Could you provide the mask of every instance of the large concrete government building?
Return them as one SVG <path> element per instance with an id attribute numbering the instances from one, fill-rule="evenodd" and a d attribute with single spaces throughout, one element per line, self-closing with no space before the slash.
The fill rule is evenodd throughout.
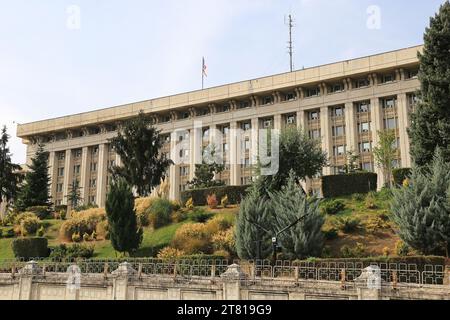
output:
<path id="1" fill-rule="evenodd" d="M 213 141 L 222 154 L 225 162 L 225 171 L 216 177 L 231 185 L 245 185 L 251 181 L 257 148 L 259 129 L 281 129 L 289 125 L 296 125 L 302 128 L 314 139 L 320 139 L 323 149 L 329 156 L 329 166 L 324 168 L 323 175 L 337 174 L 343 171 L 346 160 L 346 151 L 354 151 L 360 155 L 359 164 L 363 170 L 378 172 L 380 186 L 383 182 L 383 176 L 374 161 L 372 151 L 378 142 L 377 131 L 394 128 L 397 136 L 397 158 L 393 166 L 411 167 L 407 130 L 412 112 L 417 101 L 415 93 L 421 86 L 417 78 L 419 66 L 417 55 L 423 48 L 419 46 L 380 54 L 222 86 L 74 115 L 19 125 L 17 134 L 27 146 L 27 164 L 34 155 L 38 144 L 43 143 L 50 156 L 51 197 L 56 205 L 65 204 L 73 181 L 78 180 L 81 188 L 83 201 L 104 206 L 109 178 L 108 168 L 122 163 L 107 141 L 115 136 L 123 122 L 137 115 L 141 110 L 152 118 L 154 124 L 161 132 L 165 144 L 163 152 L 171 159 L 175 156 L 180 159 L 169 169 L 170 197 L 176 200 L 194 175 L 195 163 L 201 162 L 201 148 Z M 312 179 L 304 183 L 309 190 L 320 194 L 320 179 Z"/>

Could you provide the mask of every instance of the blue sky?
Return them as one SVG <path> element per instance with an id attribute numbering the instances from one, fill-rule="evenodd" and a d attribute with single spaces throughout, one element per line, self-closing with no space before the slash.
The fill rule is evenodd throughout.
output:
<path id="1" fill-rule="evenodd" d="M 10 135 L 15 136 L 15 122 L 22 123 L 71 114 L 198 89 L 201 87 L 201 58 L 205 55 L 208 68 L 207 87 L 288 71 L 289 63 L 287 52 L 287 28 L 284 22 L 285 15 L 292 13 L 296 21 L 294 32 L 295 50 L 294 65 L 298 69 L 421 44 L 425 27 L 443 0 L 194 0 L 57 0 L 0 0 L 0 125 L 7 124 Z M 15 162 L 25 162 L 25 148 L 18 139 L 12 138 L 12 147 Z M 370 6 L 376 6 L 380 13 L 379 28 L 368 27 L 368 20 L 374 16 L 367 13 Z"/>

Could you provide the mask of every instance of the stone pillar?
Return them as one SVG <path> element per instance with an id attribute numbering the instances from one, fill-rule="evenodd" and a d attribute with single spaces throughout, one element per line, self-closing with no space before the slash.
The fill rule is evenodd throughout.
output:
<path id="1" fill-rule="evenodd" d="M 16 300 L 32 300 L 34 299 L 32 295 L 33 289 L 33 278 L 42 273 L 42 271 L 38 265 L 36 261 L 31 261 L 24 265 L 26 266 L 19 271 L 19 280 L 18 291 L 14 298 Z"/>
<path id="2" fill-rule="evenodd" d="M 170 187 L 169 196 L 170 200 L 178 200 L 179 189 L 178 174 L 177 170 L 178 166 L 176 165 L 176 159 L 178 159 L 176 144 L 177 142 L 177 136 L 176 132 L 172 132 L 171 134 L 170 147 L 170 157 L 175 163 L 175 164 L 171 165 L 169 169 L 169 179 Z"/>
<path id="3" fill-rule="evenodd" d="M 258 144 L 259 134 L 259 118 L 253 118 L 251 121 L 251 144 L 250 157 L 250 161 L 252 165 L 256 165 L 258 161 L 259 148 Z"/>
<path id="4" fill-rule="evenodd" d="M 364 269 L 361 275 L 355 280 L 355 284 L 357 289 L 358 300 L 382 300 L 382 290 L 384 282 L 381 278 L 381 274 L 377 274 L 378 268 L 369 267 Z"/>
<path id="5" fill-rule="evenodd" d="M 119 154 L 116 153 L 115 162 L 116 162 L 116 166 L 120 167 L 121 165 L 122 167 L 122 160 Z"/>
<path id="6" fill-rule="evenodd" d="M 57 170 L 58 168 L 57 163 L 56 152 L 52 150 L 49 154 L 49 169 L 50 184 L 49 191 L 52 202 L 54 202 L 56 198 L 56 194 L 57 174 Z"/>
<path id="7" fill-rule="evenodd" d="M 90 169 L 91 157 L 89 147 L 83 147 L 82 152 L 81 174 L 80 185 L 80 190 L 83 204 L 88 204 L 89 200 L 89 187 Z"/>
<path id="8" fill-rule="evenodd" d="M 282 129 L 282 118 L 281 114 L 276 114 L 278 115 L 274 115 L 274 129 L 277 130 L 281 131 Z"/>
<path id="9" fill-rule="evenodd" d="M 124 262 L 119 265 L 118 269 L 112 272 L 113 277 L 113 281 L 112 300 L 128 300 L 129 298 L 128 289 L 128 285 L 129 279 L 134 277 L 137 275 L 137 271 L 132 268 L 128 262 Z"/>
<path id="10" fill-rule="evenodd" d="M 230 184 L 234 186 L 240 185 L 240 160 L 239 162 L 240 157 L 241 139 L 240 131 L 238 128 L 237 121 L 230 122 L 230 180 Z"/>
<path id="11" fill-rule="evenodd" d="M 63 198 L 62 200 L 63 204 L 68 204 L 67 198 L 69 194 L 71 188 L 73 177 L 73 157 L 72 150 L 70 150 L 72 149 L 66 150 L 65 160 L 64 175 L 63 194 Z"/>
<path id="12" fill-rule="evenodd" d="M 346 137 L 347 151 L 351 151 L 358 152 L 357 135 L 357 130 L 356 119 L 355 108 L 352 101 L 351 103 L 346 103 L 345 108 L 345 113 L 346 133 Z"/>
<path id="13" fill-rule="evenodd" d="M 332 151 L 332 146 L 331 139 L 332 141 L 330 126 L 330 119 L 329 108 L 327 107 L 321 107 L 320 112 L 321 131 L 322 137 L 322 148 L 327 154 L 328 158 L 331 158 L 333 156 Z M 324 167 L 323 172 L 324 175 L 331 175 L 331 168 L 330 166 L 328 167 Z"/>
<path id="14" fill-rule="evenodd" d="M 308 128 L 307 121 L 305 113 L 306 112 L 302 110 L 298 112 L 297 113 L 297 127 L 301 129 L 306 133 L 307 133 Z"/>
<path id="15" fill-rule="evenodd" d="M 99 147 L 99 152 L 97 168 L 98 173 L 97 178 L 97 193 L 96 195 L 98 207 L 104 207 L 106 199 L 107 175 L 108 148 L 108 144 L 100 144 Z"/>
<path id="16" fill-rule="evenodd" d="M 223 286 L 223 300 L 241 300 L 242 296 L 241 295 L 241 282 L 246 279 L 247 279 L 247 275 L 241 271 L 240 266 L 235 263 L 227 268 L 226 272 L 221 275 L 220 276 L 222 280 Z"/>
<path id="17" fill-rule="evenodd" d="M 202 121 L 194 121 L 194 128 L 190 130 L 190 135 L 189 133 L 190 141 L 190 181 L 195 177 L 195 164 L 201 164 L 203 159 L 202 158 Z"/>
<path id="18" fill-rule="evenodd" d="M 378 146 L 379 142 L 379 137 L 378 132 L 384 130 L 383 121 L 383 113 L 380 104 L 379 98 L 371 98 L 371 121 L 372 143 L 372 149 L 377 146 Z M 376 174 L 377 172 L 378 178 L 378 182 L 377 182 L 379 191 L 383 187 L 384 183 L 383 171 L 378 165 L 374 158 L 374 165 L 375 163 L 374 170 Z"/>
<path id="19" fill-rule="evenodd" d="M 406 168 L 407 167 L 411 167 L 410 144 L 407 129 L 409 127 L 408 122 L 407 96 L 406 93 L 398 94 L 397 103 L 397 107 L 399 126 L 399 134 L 401 158 L 401 166 Z"/>

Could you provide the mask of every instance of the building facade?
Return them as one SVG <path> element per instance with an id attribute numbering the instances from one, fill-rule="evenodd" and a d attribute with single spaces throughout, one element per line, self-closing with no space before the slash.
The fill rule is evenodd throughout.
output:
<path id="1" fill-rule="evenodd" d="M 338 174 L 342 172 L 347 161 L 347 152 L 352 151 L 359 154 L 359 166 L 364 170 L 378 172 L 379 186 L 384 183 L 382 175 L 374 160 L 372 150 L 378 143 L 378 131 L 393 129 L 396 133 L 397 158 L 392 165 L 399 167 L 411 167 L 407 129 L 410 122 L 410 115 L 417 103 L 416 91 L 421 87 L 417 77 L 419 66 L 417 55 L 423 46 L 419 46 L 380 54 L 212 88 L 74 115 L 19 125 L 17 134 L 27 146 L 27 164 L 33 156 L 39 143 L 43 143 L 50 156 L 51 197 L 56 205 L 65 204 L 73 181 L 77 180 L 81 188 L 83 201 L 104 206 L 109 178 L 108 167 L 121 165 L 121 161 L 107 141 L 116 135 L 122 124 L 142 111 L 150 116 L 155 126 L 160 129 L 164 145 L 162 152 L 177 163 L 169 168 L 170 198 L 177 199 L 194 175 L 195 163 L 202 162 L 202 149 L 213 144 L 224 160 L 225 171 L 215 177 L 231 185 L 246 185 L 251 181 L 262 129 L 280 130 L 291 125 L 300 127 L 313 138 L 320 140 L 324 151 L 329 155 L 329 165 L 323 169 L 323 175 Z M 305 188 L 316 193 L 320 193 L 320 180 L 316 177 L 305 182 Z"/>

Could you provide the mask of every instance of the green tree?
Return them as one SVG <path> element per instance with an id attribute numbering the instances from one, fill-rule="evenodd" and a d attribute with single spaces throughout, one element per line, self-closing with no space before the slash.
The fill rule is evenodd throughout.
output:
<path id="1" fill-rule="evenodd" d="M 118 135 L 110 141 L 112 146 L 123 162 L 123 166 L 117 166 L 110 169 L 115 177 L 119 176 L 124 178 L 130 185 L 135 187 L 138 195 L 143 197 L 147 196 L 160 184 L 161 180 L 165 178 L 165 174 L 172 161 L 166 158 L 164 154 L 160 153 L 163 141 L 160 138 L 160 131 L 151 125 L 150 119 L 141 111 L 137 117 L 132 119 L 125 123 L 123 129 L 119 131 Z"/>
<path id="2" fill-rule="evenodd" d="M 134 208 L 134 198 L 132 190 L 129 184 L 122 178 L 118 178 L 116 181 L 114 178 L 110 184 L 110 189 L 107 195 L 106 204 L 106 210 L 109 227 L 111 243 L 115 250 L 121 253 L 131 253 L 138 249 L 142 241 L 143 235 L 142 229 L 138 227 L 135 209 Z"/>
<path id="3" fill-rule="evenodd" d="M 31 160 L 31 165 L 29 165 L 29 169 L 25 176 L 25 182 L 19 194 L 16 204 L 17 209 L 22 211 L 29 207 L 38 206 L 49 206 L 51 205 L 49 193 L 50 179 L 48 171 L 48 152 L 45 151 L 43 146 L 39 145 L 34 157 Z"/>
<path id="4" fill-rule="evenodd" d="M 412 174 L 409 183 L 399 189 L 393 191 L 393 199 L 391 205 L 394 220 L 398 226 L 401 239 L 409 246 L 425 254 L 441 254 L 445 252 L 448 258 L 450 247 L 450 164 L 442 151 L 438 148 L 431 164 L 420 168 L 417 166 L 413 167 Z"/>
<path id="5" fill-rule="evenodd" d="M 266 197 L 261 197 L 256 187 L 252 186 L 250 192 L 242 201 L 236 222 L 236 248 L 238 255 L 241 259 L 266 259 L 270 254 L 272 249 L 271 244 L 271 234 L 267 231 L 272 230 L 272 211 L 270 207 L 270 202 Z"/>
<path id="6" fill-rule="evenodd" d="M 69 193 L 67 196 L 68 203 L 70 204 L 73 209 L 77 209 L 80 203 L 83 199 L 82 198 L 79 184 L 78 180 L 74 180 L 72 183 Z"/>
<path id="7" fill-rule="evenodd" d="M 446 159 L 450 159 L 450 53 L 450 4 L 447 0 L 440 8 L 439 12 L 430 21 L 430 25 L 426 30 L 424 37 L 424 49 L 423 53 L 419 55 L 420 64 L 419 79 L 421 83 L 421 88 L 419 97 L 421 101 L 412 117 L 412 123 L 409 132 L 411 143 L 411 155 L 417 165 L 422 166 L 427 164 L 432 160 L 435 149 L 439 147 L 442 151 Z"/>
<path id="8" fill-rule="evenodd" d="M 373 153 L 378 167 L 382 170 L 384 178 L 385 184 L 390 187 L 392 186 L 392 178 L 393 162 L 396 158 L 397 151 L 394 147 L 396 140 L 395 132 L 392 130 L 387 130 L 383 131 L 380 131 L 377 133 L 379 137 L 379 141 L 378 145 L 374 148 Z"/>
<path id="9" fill-rule="evenodd" d="M 319 210 L 320 199 L 312 198 L 308 199 L 301 187 L 296 182 L 295 175 L 292 171 L 287 181 L 286 186 L 283 186 L 280 191 L 276 191 L 270 194 L 271 205 L 274 215 L 274 225 L 277 231 L 280 231 L 296 222 L 301 218 L 300 222 L 294 225 L 285 232 L 281 233 L 279 237 L 283 254 L 290 260 L 299 259 L 303 259 L 311 257 L 320 257 L 323 247 L 323 236 L 322 227 L 325 221 Z"/>
<path id="10" fill-rule="evenodd" d="M 194 189 L 207 188 L 224 185 L 224 182 L 218 180 L 214 180 L 214 176 L 224 171 L 224 165 L 218 163 L 220 162 L 216 155 L 216 147 L 211 145 L 211 152 L 207 147 L 203 152 L 204 156 L 201 164 L 195 164 L 195 176 L 192 181 L 187 183 Z"/>
<path id="11" fill-rule="evenodd" d="M 286 183 L 289 177 L 291 171 L 293 171 L 298 182 L 307 178 L 311 178 L 321 172 L 323 167 L 327 165 L 327 154 L 322 151 L 321 144 L 319 140 L 312 139 L 300 129 L 296 127 L 288 127 L 281 131 L 279 142 L 278 160 L 279 166 L 278 171 L 275 175 L 261 177 L 262 181 L 260 184 L 263 190 L 261 190 L 262 194 L 266 194 L 271 191 L 280 190 Z"/>
<path id="12" fill-rule="evenodd" d="M 10 150 L 8 146 L 9 137 L 6 126 L 2 128 L 0 140 L 0 202 L 3 202 L 7 204 L 11 201 L 16 198 L 19 188 L 21 176 L 17 171 L 21 169 L 21 166 L 12 162 Z"/>
<path id="13" fill-rule="evenodd" d="M 347 174 L 352 173 L 359 171 L 359 167 L 358 163 L 360 158 L 360 155 L 351 150 L 346 153 L 346 158 L 347 162 L 345 166 L 344 165 L 344 169 Z"/>

